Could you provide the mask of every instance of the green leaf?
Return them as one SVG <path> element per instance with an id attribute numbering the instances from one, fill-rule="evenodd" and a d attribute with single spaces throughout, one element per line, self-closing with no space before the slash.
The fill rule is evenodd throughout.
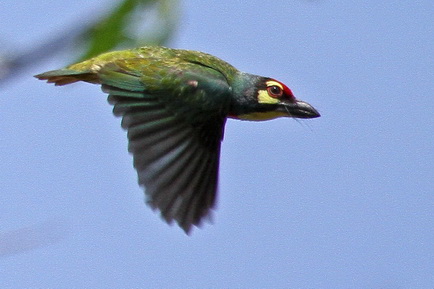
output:
<path id="1" fill-rule="evenodd" d="M 87 47 L 86 51 L 81 55 L 80 60 L 87 59 L 107 51 L 112 50 L 120 46 L 127 47 L 150 44 L 164 44 L 172 36 L 177 18 L 174 12 L 177 0 L 125 0 L 113 9 L 110 13 L 88 29 L 81 35 L 82 40 Z M 135 16 L 139 14 L 146 15 L 146 12 L 156 7 L 158 10 L 158 26 L 154 27 L 151 33 L 141 37 L 127 32 L 139 24 Z"/>

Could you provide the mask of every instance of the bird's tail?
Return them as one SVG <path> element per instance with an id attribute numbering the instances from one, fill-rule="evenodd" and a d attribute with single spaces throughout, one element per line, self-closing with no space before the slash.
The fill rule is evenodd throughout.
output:
<path id="1" fill-rule="evenodd" d="M 60 69 L 46 72 L 41 74 L 35 75 L 35 77 L 41 80 L 47 80 L 48 83 L 53 83 L 57 86 L 60 86 L 80 81 L 83 81 L 91 83 L 100 83 L 99 79 L 97 74 L 89 70 L 85 71 L 80 71 L 68 69 Z"/>

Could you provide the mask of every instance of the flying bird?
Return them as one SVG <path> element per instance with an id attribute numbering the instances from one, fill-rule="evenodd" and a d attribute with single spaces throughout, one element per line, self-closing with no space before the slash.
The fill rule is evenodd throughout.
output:
<path id="1" fill-rule="evenodd" d="M 161 215 L 168 224 L 175 221 L 188 235 L 193 225 L 198 227 L 204 218 L 209 215 L 216 202 L 220 150 L 226 118 L 255 121 L 268 120 L 281 117 L 300 118 L 315 118 L 320 116 L 317 110 L 306 102 L 296 99 L 290 89 L 283 83 L 274 79 L 242 72 L 226 62 L 214 56 L 202 52 L 154 46 L 106 53 L 59 70 L 49 71 L 34 77 L 60 86 L 80 81 L 101 85 L 104 92 L 108 93 L 108 102 L 114 106 L 113 115 L 122 117 L 121 126 L 127 130 L 128 150 L 133 156 L 133 162 L 138 175 L 138 183 L 144 187 L 147 201 L 152 208 L 160 211 Z"/>

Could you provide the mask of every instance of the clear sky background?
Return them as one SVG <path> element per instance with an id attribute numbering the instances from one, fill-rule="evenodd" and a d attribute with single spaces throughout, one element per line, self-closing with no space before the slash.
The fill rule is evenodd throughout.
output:
<path id="1" fill-rule="evenodd" d="M 32 78 L 34 74 L 64 66 L 72 60 L 71 55 L 64 53 L 25 72 L 0 90 L 0 288 L 434 288 L 434 11 L 433 0 L 407 1 L 283 1 L 188 1 L 181 4 L 181 24 L 171 46 L 204 51 L 215 55 L 248 72 L 276 78 L 287 84 L 297 97 L 314 105 L 322 114 L 322 118 L 299 121 L 283 119 L 259 123 L 228 120 L 222 149 L 218 208 L 214 215 L 214 224 L 206 224 L 188 237 L 177 226 L 168 226 L 144 204 L 143 192 L 137 185 L 125 134 L 98 86 L 83 83 L 65 87 L 55 87 Z M 0 40 L 3 47 L 26 49 L 103 10 L 102 2 L 109 7 L 110 1 L 6 1 L 0 4 Z"/>

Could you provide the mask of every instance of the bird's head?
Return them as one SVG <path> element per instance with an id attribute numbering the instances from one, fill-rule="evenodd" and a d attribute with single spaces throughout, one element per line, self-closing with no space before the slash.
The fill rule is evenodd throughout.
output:
<path id="1" fill-rule="evenodd" d="M 319 112 L 312 106 L 306 102 L 296 99 L 291 90 L 284 84 L 272 78 L 258 77 L 249 75 L 251 79 L 250 85 L 244 87 L 245 89 L 239 90 L 235 95 L 235 100 L 230 117 L 245 120 L 251 120 L 255 121 L 268 120 L 281 117 L 306 118 L 315 118 L 320 116 Z"/>

